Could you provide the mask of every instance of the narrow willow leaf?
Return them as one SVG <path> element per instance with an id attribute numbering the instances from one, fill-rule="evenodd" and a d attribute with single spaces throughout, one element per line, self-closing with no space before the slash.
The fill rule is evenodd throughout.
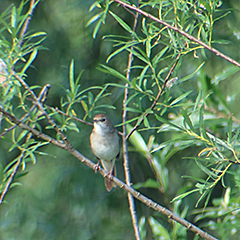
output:
<path id="1" fill-rule="evenodd" d="M 234 74 L 240 70 L 239 67 L 235 66 L 230 66 L 228 67 L 223 69 L 222 71 L 218 72 L 219 73 L 215 75 L 211 82 L 211 83 L 218 84 L 219 84 L 219 82 L 226 79 Z"/>
<path id="2" fill-rule="evenodd" d="M 202 90 L 200 90 L 198 96 L 197 96 L 193 111 L 196 111 L 202 98 Z"/>
<path id="3" fill-rule="evenodd" d="M 83 101 L 81 101 L 81 104 L 86 114 L 87 112 L 88 114 L 88 108 L 87 104 Z"/>
<path id="4" fill-rule="evenodd" d="M 70 64 L 69 73 L 70 88 L 72 93 L 75 93 L 75 89 L 74 78 L 74 60 L 72 59 Z"/>
<path id="5" fill-rule="evenodd" d="M 134 190 L 135 189 L 139 189 L 143 187 L 150 188 L 160 189 L 158 188 L 160 187 L 158 181 L 152 179 L 148 179 L 147 181 L 142 183 L 140 182 L 137 183 L 133 185 Z"/>
<path id="6" fill-rule="evenodd" d="M 194 132 L 194 128 L 191 120 L 190 117 L 189 117 L 187 112 L 183 109 L 182 108 L 181 112 L 184 119 L 184 123 L 185 121 L 186 123 L 193 132 Z"/>
<path id="7" fill-rule="evenodd" d="M 131 47 L 132 46 L 136 45 L 137 44 L 139 43 L 136 41 L 133 42 L 127 43 L 122 47 L 118 49 L 111 54 L 109 56 L 106 61 L 107 63 L 115 56 L 119 53 Z"/>
<path id="8" fill-rule="evenodd" d="M 125 107 L 124 110 L 131 112 L 140 113 L 142 113 L 140 110 L 129 107 Z"/>
<path id="9" fill-rule="evenodd" d="M 46 32 L 36 32 L 36 33 L 29 35 L 23 38 L 26 39 L 31 39 L 35 37 L 44 36 L 48 35 L 47 34 Z"/>
<path id="10" fill-rule="evenodd" d="M 142 54 L 133 49 L 129 49 L 130 52 L 132 52 L 132 54 L 144 62 L 144 63 L 149 64 L 150 64 L 150 62 L 147 56 L 141 55 Z M 140 48 L 135 47 L 140 51 L 141 53 Z"/>
<path id="11" fill-rule="evenodd" d="M 179 80 L 179 83 L 181 83 L 190 79 L 202 68 L 205 63 L 204 61 L 203 63 L 199 65 L 199 66 L 194 72 L 187 76 Z"/>
<path id="12" fill-rule="evenodd" d="M 179 130 L 184 131 L 184 129 L 182 127 L 175 124 L 170 121 L 163 118 L 155 114 L 155 116 L 157 119 L 157 120 L 161 122 L 169 125 L 174 127 L 175 128 Z M 161 131 L 161 126 L 160 129 Z"/>
<path id="13" fill-rule="evenodd" d="M 195 189 L 190 191 L 189 191 L 179 195 L 171 200 L 171 203 L 182 199 L 191 194 L 195 192 L 198 192 L 199 190 L 200 189 Z"/>
<path id="14" fill-rule="evenodd" d="M 100 18 L 101 18 L 101 16 L 105 13 L 101 12 L 95 15 L 87 22 L 86 27 L 87 27 Z"/>
<path id="15" fill-rule="evenodd" d="M 96 109 L 101 108 L 105 108 L 114 109 L 114 110 L 117 108 L 112 105 L 104 104 L 101 105 L 99 105 L 94 108 Z"/>
<path id="16" fill-rule="evenodd" d="M 103 15 L 104 17 L 104 13 L 102 13 L 102 15 L 98 22 L 97 23 L 95 27 L 92 35 L 94 39 L 95 39 L 100 28 L 102 23 L 104 22 Z"/>
<path id="17" fill-rule="evenodd" d="M 91 6 L 90 5 L 89 12 L 93 11 L 96 7 L 100 7 L 99 1 L 94 2 Z"/>
<path id="18" fill-rule="evenodd" d="M 34 49 L 29 58 L 27 62 L 24 66 L 21 72 L 21 74 L 24 74 L 25 72 L 29 67 L 35 59 L 37 57 L 38 51 L 39 50 Z"/>
<path id="19" fill-rule="evenodd" d="M 144 121 L 143 122 L 145 127 L 150 128 L 151 127 L 147 118 L 148 117 L 144 117 Z"/>
<path id="20" fill-rule="evenodd" d="M 232 116 L 231 116 L 228 121 L 228 129 L 227 138 L 227 142 L 230 144 L 232 140 L 232 130 L 233 132 L 232 127 Z"/>
<path id="21" fill-rule="evenodd" d="M 146 42 L 146 53 L 148 58 L 150 58 L 151 52 L 151 38 L 149 38 Z"/>
<path id="22" fill-rule="evenodd" d="M 155 68 L 156 64 L 158 64 L 163 55 L 164 55 L 169 48 L 168 46 L 166 47 L 159 52 L 159 53 L 155 55 L 152 61 L 153 66 L 154 66 Z"/>
<path id="23" fill-rule="evenodd" d="M 202 104 L 201 108 L 200 106 L 199 115 L 199 127 L 201 135 L 202 136 L 206 139 L 208 138 L 206 133 L 206 129 L 203 116 L 204 116 L 204 104 Z"/>
<path id="24" fill-rule="evenodd" d="M 165 228 L 165 227 L 152 217 L 150 216 L 148 220 L 149 221 L 149 225 L 151 226 L 152 231 L 154 235 L 155 236 L 159 236 L 160 238 L 158 239 L 171 239 L 171 237 L 169 233 L 168 229 Z"/>
<path id="25" fill-rule="evenodd" d="M 95 96 L 94 103 L 95 103 L 100 99 L 106 90 L 107 89 L 107 85 L 106 84 L 103 88 L 96 97 Z"/>
<path id="26" fill-rule="evenodd" d="M 27 133 L 28 135 L 28 131 L 24 130 L 24 132 L 23 130 L 19 136 L 18 135 L 17 142 L 18 142 L 22 140 L 26 135 Z"/>
<path id="27" fill-rule="evenodd" d="M 129 140 L 131 143 L 136 149 L 138 151 L 144 155 L 146 157 L 147 154 L 149 153 L 147 145 L 145 141 L 141 135 L 136 129 L 130 137 Z M 127 130 L 127 133 L 130 133 L 133 128 L 131 125 L 127 124 L 126 126 Z"/>
<path id="28" fill-rule="evenodd" d="M 191 91 L 189 91 L 185 93 L 180 96 L 170 103 L 170 106 L 172 106 L 184 99 L 191 93 L 193 92 Z"/>
<path id="29" fill-rule="evenodd" d="M 109 12 L 121 26 L 127 31 L 131 34 L 136 35 L 135 32 L 134 33 L 130 26 L 119 17 L 114 13 L 110 11 Z"/>
<path id="30" fill-rule="evenodd" d="M 196 161 L 197 164 L 203 172 L 204 172 L 214 180 L 217 179 L 218 175 L 216 174 L 215 173 L 204 166 L 198 161 Z M 204 185 L 205 187 L 205 184 Z"/>
<path id="31" fill-rule="evenodd" d="M 102 71 L 110 74 L 120 79 L 129 84 L 130 87 L 132 85 L 130 81 L 123 75 L 114 69 L 105 65 L 101 65 L 103 64 L 99 65 L 101 66 L 101 68 L 97 68 Z"/>
<path id="32" fill-rule="evenodd" d="M 17 7 L 13 6 L 11 16 L 11 27 L 16 28 L 17 19 L 17 15 L 16 8 Z"/>

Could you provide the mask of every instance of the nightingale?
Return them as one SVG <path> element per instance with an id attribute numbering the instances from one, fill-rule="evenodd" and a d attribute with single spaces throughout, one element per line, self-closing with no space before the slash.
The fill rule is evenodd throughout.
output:
<path id="1" fill-rule="evenodd" d="M 119 158 L 120 152 L 120 141 L 118 133 L 116 129 L 113 125 L 108 117 L 104 114 L 97 114 L 93 119 L 93 129 L 90 138 L 91 149 L 98 160 L 98 164 L 96 165 L 96 169 L 98 168 L 100 160 L 104 169 L 108 172 L 109 176 L 105 178 L 105 186 L 107 191 L 111 191 L 112 187 L 117 187 L 111 180 L 111 175 L 116 176 L 116 172 L 115 161 Z"/>

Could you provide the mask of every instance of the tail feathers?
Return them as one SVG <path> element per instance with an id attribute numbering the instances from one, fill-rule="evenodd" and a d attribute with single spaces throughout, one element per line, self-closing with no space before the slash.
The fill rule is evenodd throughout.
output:
<path id="1" fill-rule="evenodd" d="M 105 179 L 105 186 L 108 192 L 110 192 L 112 189 L 112 187 L 116 187 L 117 185 L 113 182 L 112 181 L 110 178 L 111 178 L 111 175 L 117 177 L 116 176 L 116 166 L 114 166 L 113 169 L 112 174 L 111 172 L 109 173 L 110 175 L 106 176 Z"/>

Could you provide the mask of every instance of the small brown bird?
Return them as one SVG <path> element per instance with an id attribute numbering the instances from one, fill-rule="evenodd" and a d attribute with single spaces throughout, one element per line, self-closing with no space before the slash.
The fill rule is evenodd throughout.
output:
<path id="1" fill-rule="evenodd" d="M 110 179 L 111 175 L 116 176 L 116 171 L 115 162 L 117 158 L 118 160 L 120 153 L 120 145 L 118 133 L 116 129 L 112 124 L 110 120 L 106 115 L 102 114 L 97 114 L 93 119 L 94 125 L 93 123 L 93 128 L 92 132 L 90 136 L 90 140 L 91 148 L 94 154 L 101 163 L 104 169 L 109 173 L 109 177 L 105 179 L 105 184 L 107 191 L 111 191 L 112 187 L 116 187 L 116 185 Z"/>

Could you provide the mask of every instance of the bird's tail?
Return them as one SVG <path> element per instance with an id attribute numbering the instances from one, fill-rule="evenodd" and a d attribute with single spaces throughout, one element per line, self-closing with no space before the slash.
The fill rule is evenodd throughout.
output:
<path id="1" fill-rule="evenodd" d="M 108 176 L 105 177 L 105 186 L 107 190 L 108 191 L 110 192 L 112 188 L 112 187 L 116 187 L 117 185 L 111 180 L 111 176 L 117 177 L 116 176 L 116 166 L 114 165 L 112 172 L 112 173 L 110 172 Z"/>

